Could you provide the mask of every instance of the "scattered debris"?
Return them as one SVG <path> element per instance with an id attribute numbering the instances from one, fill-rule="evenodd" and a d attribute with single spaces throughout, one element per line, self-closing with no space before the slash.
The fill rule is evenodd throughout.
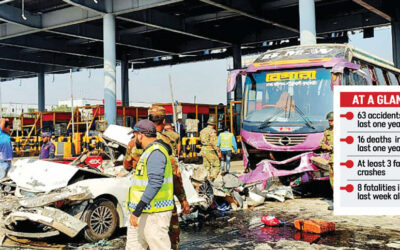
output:
<path id="1" fill-rule="evenodd" d="M 391 242 L 385 245 L 387 246 L 387 247 L 395 249 L 400 249 L 400 241 L 395 241 Z"/>
<path id="2" fill-rule="evenodd" d="M 296 220 L 294 223 L 295 228 L 300 231 L 305 232 L 319 234 L 323 234 L 329 232 L 335 231 L 335 223 L 333 222 L 329 222 L 317 219 L 312 219 L 308 220 Z"/>
<path id="3" fill-rule="evenodd" d="M 232 221 L 236 220 L 236 217 L 231 217 L 233 218 L 228 219 L 228 222 L 232 222 Z"/>
<path id="4" fill-rule="evenodd" d="M 81 246 L 79 247 L 84 249 L 87 248 L 98 248 L 109 247 L 113 246 L 112 242 L 107 240 L 108 239 L 103 239 L 99 241 L 94 243 L 88 243 Z"/>
<path id="5" fill-rule="evenodd" d="M 272 215 L 265 215 L 261 218 L 261 222 L 265 224 L 267 226 L 272 226 L 272 227 L 276 226 L 280 226 L 284 224 L 285 223 L 274 216 Z"/>

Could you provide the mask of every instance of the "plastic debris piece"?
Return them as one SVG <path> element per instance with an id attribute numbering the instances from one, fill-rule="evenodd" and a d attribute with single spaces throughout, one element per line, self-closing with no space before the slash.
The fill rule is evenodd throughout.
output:
<path id="1" fill-rule="evenodd" d="M 280 226 L 284 224 L 285 223 L 274 216 L 272 215 L 264 215 L 263 217 L 262 215 L 261 222 L 263 223 L 267 226 L 273 227 L 276 226 Z"/>
<path id="2" fill-rule="evenodd" d="M 265 199 L 264 197 L 255 193 L 250 191 L 249 194 L 248 201 L 249 199 L 249 205 L 254 206 L 254 207 L 260 205 L 264 203 Z"/>
<path id="3" fill-rule="evenodd" d="M 84 244 L 84 245 L 80 247 L 83 248 L 87 248 L 102 247 L 106 247 L 114 245 L 111 243 L 113 242 L 111 242 L 106 239 L 103 239 L 99 241 L 94 243 L 90 243 Z"/>
<path id="4" fill-rule="evenodd" d="M 233 217 L 229 219 L 228 222 L 232 222 L 232 221 L 236 220 L 236 217 Z"/>
<path id="5" fill-rule="evenodd" d="M 238 177 L 235 175 L 228 173 L 223 176 L 224 187 L 229 189 L 232 188 L 236 188 L 240 186 L 241 184 Z"/>
<path id="6" fill-rule="evenodd" d="M 312 219 L 308 220 L 296 220 L 294 223 L 295 228 L 300 231 L 305 232 L 319 234 L 335 231 L 335 224 L 334 222 L 330 222 L 317 219 Z"/>

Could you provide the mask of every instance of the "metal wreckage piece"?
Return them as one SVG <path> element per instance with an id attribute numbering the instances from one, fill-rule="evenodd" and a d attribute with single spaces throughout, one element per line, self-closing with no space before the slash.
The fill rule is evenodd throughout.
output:
<path id="1" fill-rule="evenodd" d="M 82 206 L 82 201 L 87 205 L 88 201 L 94 197 L 87 188 L 77 186 L 73 188 L 66 188 L 46 194 L 42 194 L 35 197 L 27 198 L 3 197 L 3 201 L 0 204 L 0 211 L 2 219 L 0 225 L 7 235 L 31 238 L 43 238 L 57 235 L 61 232 L 70 237 L 74 237 L 88 224 L 79 219 L 86 206 Z M 29 221 L 37 224 L 37 228 L 42 230 L 38 232 L 28 232 L 17 230 L 19 223 Z M 60 205 L 69 203 L 73 209 L 67 209 L 64 211 L 57 207 L 57 201 Z"/>

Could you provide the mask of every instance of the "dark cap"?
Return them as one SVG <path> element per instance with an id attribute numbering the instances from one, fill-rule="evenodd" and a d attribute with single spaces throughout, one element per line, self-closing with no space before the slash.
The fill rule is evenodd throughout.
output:
<path id="1" fill-rule="evenodd" d="M 156 128 L 154 124 L 154 123 L 147 119 L 143 119 L 145 120 L 140 120 L 140 121 L 136 123 L 133 129 L 129 134 L 136 133 L 134 132 L 139 132 L 149 137 L 156 137 Z"/>

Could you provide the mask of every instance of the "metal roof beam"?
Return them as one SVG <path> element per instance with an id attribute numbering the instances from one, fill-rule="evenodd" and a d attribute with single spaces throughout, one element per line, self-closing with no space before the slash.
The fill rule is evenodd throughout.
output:
<path id="1" fill-rule="evenodd" d="M 183 19 L 178 17 L 155 10 L 147 10 L 145 11 L 132 13 L 125 17 L 119 16 L 116 18 L 118 19 L 129 22 L 147 26 L 180 34 L 197 38 L 211 41 L 218 42 L 223 44 L 230 45 L 230 42 L 224 41 L 210 37 L 206 35 L 199 34 L 193 26 L 185 25 Z"/>
<path id="2" fill-rule="evenodd" d="M 68 2 L 79 5 L 43 14 L 42 16 L 36 16 L 40 19 L 40 23 L 30 24 L 22 22 L 22 17 L 16 16 L 16 13 L 21 10 L 7 5 L 0 7 L 0 20 L 3 12 L 4 21 L 13 23 L 8 23 L 0 24 L 0 40 L 33 33 L 43 31 L 47 31 L 65 35 L 84 38 L 89 40 L 100 41 L 102 42 L 102 29 L 95 27 L 96 32 L 87 29 L 83 31 L 76 32 L 73 27 L 66 27 L 71 25 L 102 18 L 102 16 L 96 9 L 93 11 L 95 3 L 92 1 L 65 0 Z M 118 36 L 117 44 L 134 48 L 149 50 L 165 53 L 175 53 L 170 51 L 164 51 L 153 49 L 151 45 L 145 44 L 146 39 L 143 37 L 134 37 Z M 172 1 L 160 0 L 151 0 L 149 1 L 138 0 L 134 1 L 126 1 L 124 5 L 116 5 L 121 7 L 124 6 L 130 6 L 130 11 L 143 9 L 173 2 L 177 2 L 177 0 Z M 78 33 L 90 33 L 90 35 L 85 36 Z M 62 29 L 67 29 L 67 32 L 62 32 Z M 12 11 L 8 10 L 8 7 L 12 8 Z M 6 14 L 7 13 L 14 13 L 14 15 Z M 100 7 L 105 5 L 99 4 Z"/>
<path id="3" fill-rule="evenodd" d="M 32 25 L 24 23 L 22 17 L 17 23 L 18 18 L 11 19 L 10 17 L 8 18 L 3 14 L 3 18 L 7 23 L 0 24 L 0 40 L 19 36 L 34 33 L 48 30 L 80 23 L 103 18 L 100 14 L 85 10 L 78 7 L 70 7 L 42 14 L 41 17 L 41 25 L 32 29 Z M 1 11 L 5 6 L 0 6 Z"/>
<path id="4" fill-rule="evenodd" d="M 249 18 L 255 20 L 268 24 L 284 29 L 297 33 L 299 32 L 299 30 L 292 27 L 287 26 L 271 20 L 265 19 L 265 18 L 258 15 L 254 9 L 250 6 L 249 1 L 237 0 L 231 0 L 231 4 L 229 5 L 223 3 L 223 1 L 219 0 L 200 0 L 200 1 L 213 6 L 221 8 L 225 10 L 233 12 Z"/>
<path id="5" fill-rule="evenodd" d="M 65 2 L 71 5 L 85 9 L 91 11 L 97 12 L 98 14 L 102 14 L 107 13 L 106 7 L 105 4 L 106 1 L 96 1 L 96 2 L 92 0 L 62 0 Z"/>
<path id="6" fill-rule="evenodd" d="M 187 24 L 193 24 L 209 22 L 231 18 L 240 16 L 239 14 L 230 12 L 231 11 L 219 11 L 221 12 L 206 14 L 195 16 L 184 18 L 184 22 Z M 152 32 L 159 30 L 158 28 L 146 26 L 141 26 L 133 28 L 124 30 L 119 32 L 120 35 L 133 34 L 140 34 Z"/>
<path id="7" fill-rule="evenodd" d="M 85 57 L 89 58 L 98 59 L 102 62 L 103 58 L 102 56 L 103 50 L 99 46 L 99 49 L 95 51 L 91 51 L 81 46 L 71 46 L 70 41 L 66 42 L 55 39 L 43 38 L 39 36 L 35 35 L 31 35 L 27 37 L 20 37 L 4 40 L 0 40 L 0 44 L 11 48 L 15 47 L 17 48 L 30 49 L 44 52 L 48 52 L 57 54 L 61 54 L 64 56 L 76 56 L 76 61 L 81 57 Z M 124 50 L 131 54 L 133 58 L 143 57 L 150 58 L 161 55 L 165 55 L 165 53 L 159 52 L 140 50 Z"/>
<path id="8" fill-rule="evenodd" d="M 387 14 L 380 10 L 372 1 L 364 0 L 353 0 L 353 2 L 354 2 L 365 8 L 370 11 L 385 19 L 390 22 L 392 18 Z"/>
<path id="9" fill-rule="evenodd" d="M 113 13 L 117 15 L 120 15 L 128 13 L 135 11 L 140 11 L 142 10 L 154 8 L 166 5 L 168 5 L 181 2 L 185 1 L 183 0 L 113 0 Z"/>
<path id="10" fill-rule="evenodd" d="M 133 28 L 123 30 L 117 33 L 120 35 L 138 34 L 142 34 L 151 32 L 159 30 L 160 29 L 152 27 L 144 26 L 141 26 Z"/>
<path id="11" fill-rule="evenodd" d="M 103 28 L 88 24 L 80 24 L 78 25 L 65 27 L 52 30 L 48 31 L 49 32 L 58 34 L 72 37 L 85 39 L 98 42 L 103 42 Z M 128 47 L 133 48 L 146 50 L 164 53 L 169 54 L 173 54 L 176 52 L 171 51 L 167 51 L 155 48 L 153 48 L 151 39 L 141 35 L 120 35 L 120 33 L 117 33 L 116 40 L 116 44 L 119 45 Z"/>
<path id="12" fill-rule="evenodd" d="M 15 71 L 3 70 L 0 69 L 0 77 L 0 82 L 3 82 L 9 80 L 13 80 L 10 78 L 27 77 L 34 77 L 38 74 L 34 73 L 31 73 L 19 71 Z"/>
<path id="13" fill-rule="evenodd" d="M 227 46 L 222 45 L 219 43 L 214 42 L 205 40 L 192 40 L 185 42 L 178 46 L 180 54 L 186 54 L 208 50 L 219 49 L 227 48 Z"/>
<path id="14" fill-rule="evenodd" d="M 37 35 L 32 35 L 25 37 L 17 37 L 5 40 L 0 40 L 0 45 L 29 49 L 33 49 L 41 51 L 45 51 L 54 53 L 71 55 L 76 56 L 81 56 L 93 58 L 103 59 L 102 54 L 102 49 L 98 52 L 93 53 L 89 51 L 81 46 L 71 46 L 67 42 L 54 39 L 44 38 Z"/>
<path id="15" fill-rule="evenodd" d="M 42 20 L 40 15 L 33 14 L 25 10 L 23 13 L 21 9 L 6 4 L 0 6 L 0 20 L 11 23 L 18 24 L 34 28 L 41 28 L 42 26 Z"/>
<path id="16" fill-rule="evenodd" d="M 390 25 L 390 22 L 383 18 L 377 15 L 370 13 L 358 13 L 360 14 L 348 15 L 334 18 L 326 19 L 322 19 L 318 20 L 317 25 L 317 34 L 321 34 L 333 32 L 339 32 L 343 31 L 356 30 L 371 27 L 376 27 L 381 26 Z"/>
<path id="17" fill-rule="evenodd" d="M 42 65 L 31 63 L 16 62 L 10 61 L 0 60 L 0 69 L 12 71 L 28 72 L 33 73 L 39 73 L 43 71 Z M 65 69 L 65 67 L 62 68 Z"/>
<path id="18" fill-rule="evenodd" d="M 363 12 L 359 14 L 351 15 L 332 18 L 326 19 L 320 19 L 317 23 L 317 34 L 323 34 L 335 32 L 339 32 L 351 30 L 355 30 L 360 29 L 366 27 L 374 27 L 387 25 L 391 24 L 388 21 L 378 16 L 371 14 L 366 16 Z M 283 32 L 282 30 L 274 28 L 276 29 L 266 29 L 257 31 L 243 37 L 241 43 L 244 45 L 269 41 L 284 39 L 298 38 L 298 35 L 294 35 L 290 31 Z"/>
<path id="19" fill-rule="evenodd" d="M 72 5 L 88 10 L 96 12 L 100 14 L 111 13 L 118 15 L 129 13 L 134 11 L 138 11 L 151 8 L 159 7 L 165 5 L 181 2 L 184 0 L 109 0 L 111 4 L 108 6 L 105 0 L 95 2 L 92 0 L 62 0 L 65 2 Z"/>
<path id="20" fill-rule="evenodd" d="M 202 23 L 209 22 L 226 19 L 240 16 L 240 14 L 233 12 L 225 10 L 214 13 L 209 13 L 196 16 L 189 17 L 185 18 L 185 22 L 188 23 Z"/>
<path id="21" fill-rule="evenodd" d="M 89 65 L 98 65 L 103 63 L 102 59 L 97 59 L 80 57 L 65 55 L 61 57 L 56 54 L 44 53 L 36 54 L 38 53 L 27 53 L 22 49 L 15 48 L 11 47 L 0 47 L 0 59 L 12 61 L 22 62 L 43 64 L 47 65 L 60 66 L 74 68 L 78 68 L 85 67 Z"/>
<path id="22" fill-rule="evenodd" d="M 227 48 L 227 46 L 225 45 L 221 45 L 221 43 L 211 41 L 194 39 L 196 40 L 190 40 L 181 44 L 177 45 L 178 51 L 178 52 L 175 56 L 181 56 L 187 54 L 185 55 L 192 53 L 204 52 L 206 50 L 220 49 Z M 155 57 L 162 57 L 167 55 L 157 54 L 155 54 L 155 55 L 151 57 L 141 56 L 129 57 L 129 61 L 138 61 L 142 60 L 151 59 Z"/>

